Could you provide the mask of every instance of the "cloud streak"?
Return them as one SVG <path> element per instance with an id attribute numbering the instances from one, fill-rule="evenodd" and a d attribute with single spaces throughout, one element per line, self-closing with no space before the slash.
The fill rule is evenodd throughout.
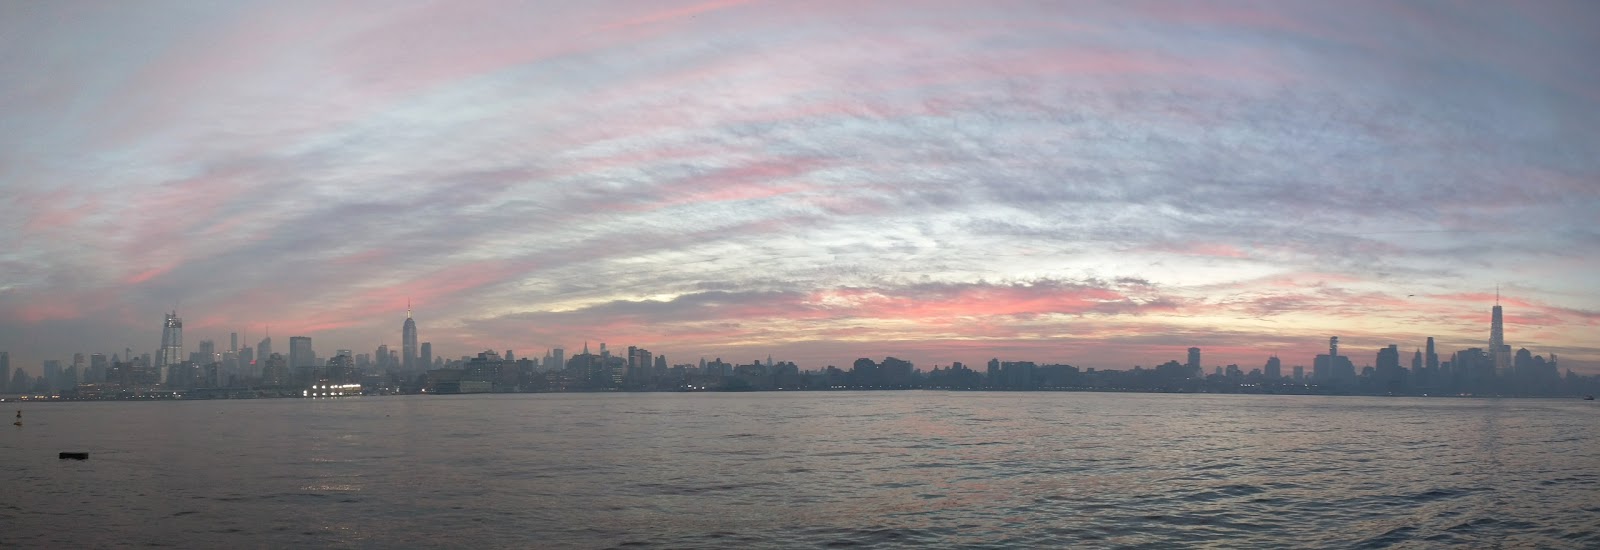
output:
<path id="1" fill-rule="evenodd" d="M 1584 370 L 1600 366 L 1586 334 L 1600 309 L 1590 260 L 1600 249 L 1589 220 L 1600 205 L 1600 77 L 1591 61 L 1600 11 L 1586 3 L 1544 3 L 1523 7 L 1358 3 L 1335 6 L 1220 3 L 1201 9 L 1145 4 L 732 2 L 613 2 L 534 7 L 519 3 L 0 6 L 0 90 L 0 302 L 0 346 L 26 365 L 80 351 L 154 347 L 161 313 L 179 303 L 200 338 L 272 324 L 276 333 L 316 336 L 319 349 L 366 349 L 396 341 L 406 299 L 414 301 L 424 337 L 445 355 L 606 341 L 682 356 L 780 351 L 816 367 L 870 351 L 935 363 L 1024 353 L 1109 366 L 1159 363 L 1196 344 L 1221 361 L 1251 363 L 1277 349 L 1312 354 L 1329 333 L 1370 348 L 1434 336 L 1463 347 L 1487 339 L 1487 289 L 1507 282 L 1509 339 L 1535 349 L 1569 350 L 1563 361 Z"/>

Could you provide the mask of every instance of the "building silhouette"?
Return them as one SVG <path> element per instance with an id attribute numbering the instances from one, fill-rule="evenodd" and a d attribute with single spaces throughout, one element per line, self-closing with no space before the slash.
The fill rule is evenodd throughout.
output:
<path id="1" fill-rule="evenodd" d="M 290 353 L 288 360 L 290 369 L 297 375 L 301 374 L 299 369 L 308 369 L 316 367 L 316 363 L 311 338 L 304 336 L 291 336 L 290 341 Z"/>
<path id="2" fill-rule="evenodd" d="M 177 315 L 175 311 L 165 314 L 161 342 L 155 366 L 161 368 L 167 368 L 186 360 L 183 356 L 182 334 L 183 326 L 182 321 Z"/>
<path id="3" fill-rule="evenodd" d="M 1504 343 L 1503 311 L 1499 301 L 1499 294 L 1497 289 L 1496 298 L 1496 304 L 1492 307 L 1491 326 L 1488 353 L 1492 362 L 1493 374 L 1498 375 L 1504 375 L 1509 374 L 1511 366 L 1511 354 L 1510 347 Z"/>
<path id="4" fill-rule="evenodd" d="M 272 353 L 272 341 L 268 333 L 258 344 L 255 352 L 256 356 L 264 360 L 271 357 Z"/>
<path id="5" fill-rule="evenodd" d="M 419 370 L 418 357 L 418 339 L 416 323 L 412 317 L 412 312 L 408 302 L 406 317 L 402 329 L 402 349 L 401 366 L 404 372 L 410 373 Z"/>

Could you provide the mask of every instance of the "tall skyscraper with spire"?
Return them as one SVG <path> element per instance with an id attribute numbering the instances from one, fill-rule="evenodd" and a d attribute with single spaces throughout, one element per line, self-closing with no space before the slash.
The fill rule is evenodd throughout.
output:
<path id="1" fill-rule="evenodd" d="M 163 368 L 180 363 L 185 360 L 183 352 L 182 339 L 182 332 L 183 326 L 181 318 L 179 318 L 175 311 L 165 315 L 161 344 L 157 361 L 157 366 Z"/>
<path id="2" fill-rule="evenodd" d="M 402 333 L 402 367 L 405 372 L 413 372 L 418 369 L 417 359 L 418 353 L 418 340 L 416 324 L 412 316 L 411 307 L 408 300 L 406 319 L 403 324 Z"/>
<path id="3" fill-rule="evenodd" d="M 1492 309 L 1491 330 L 1489 342 L 1489 352 L 1493 362 L 1494 374 L 1499 375 L 1506 374 L 1510 367 L 1510 355 L 1509 346 L 1505 345 L 1503 326 L 1503 312 L 1500 303 L 1499 290 L 1497 286 L 1496 293 L 1496 302 Z"/>

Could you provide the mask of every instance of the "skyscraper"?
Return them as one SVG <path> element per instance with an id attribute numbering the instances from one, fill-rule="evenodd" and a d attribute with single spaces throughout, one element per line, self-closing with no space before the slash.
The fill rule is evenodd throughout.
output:
<path id="1" fill-rule="evenodd" d="M 417 362 L 418 350 L 418 340 L 416 324 L 412 317 L 411 309 L 408 302 L 407 314 L 402 330 L 402 368 L 406 373 L 417 371 L 419 366 Z"/>
<path id="2" fill-rule="evenodd" d="M 1400 352 L 1397 345 L 1392 344 L 1387 347 L 1378 350 L 1376 360 L 1376 372 L 1382 377 L 1386 379 L 1398 377 L 1401 366 Z"/>
<path id="3" fill-rule="evenodd" d="M 270 358 L 272 354 L 272 342 L 269 334 L 259 342 L 255 352 L 256 357 L 263 359 Z"/>
<path id="4" fill-rule="evenodd" d="M 195 362 L 201 364 L 208 364 L 217 360 L 217 355 L 214 341 L 210 340 L 201 340 L 197 350 L 198 358 Z"/>
<path id="5" fill-rule="evenodd" d="M 1188 348 L 1188 353 L 1186 366 L 1190 369 L 1192 373 L 1198 373 L 1202 370 L 1201 359 L 1201 349 L 1197 347 Z"/>
<path id="6" fill-rule="evenodd" d="M 44 381 L 47 390 L 51 390 L 58 389 L 62 373 L 61 360 L 44 360 L 42 366 L 42 371 L 41 376 Z"/>
<path id="7" fill-rule="evenodd" d="M 417 359 L 419 370 L 426 370 L 432 368 L 433 360 L 433 355 L 431 342 L 423 342 L 419 344 L 419 355 Z"/>
<path id="8" fill-rule="evenodd" d="M 108 358 L 102 353 L 96 353 L 91 355 L 88 369 L 85 373 L 84 377 L 84 381 L 88 383 L 97 383 L 105 381 L 105 374 L 109 366 Z"/>
<path id="9" fill-rule="evenodd" d="M 1338 350 L 1338 336 L 1329 338 L 1329 354 L 1315 356 L 1313 367 L 1313 378 L 1320 383 L 1325 383 L 1331 381 L 1346 381 L 1354 379 L 1356 375 L 1353 364 L 1348 357 L 1340 356 Z"/>
<path id="10" fill-rule="evenodd" d="M 1268 360 L 1263 370 L 1265 377 L 1273 380 L 1281 378 L 1281 360 L 1276 355 L 1272 355 Z"/>
<path id="11" fill-rule="evenodd" d="M 1510 368 L 1510 351 L 1504 340 L 1502 307 L 1499 303 L 1499 293 L 1497 288 L 1496 303 L 1492 308 L 1491 331 L 1489 342 L 1489 353 L 1493 362 L 1494 374 L 1499 375 L 1507 374 Z"/>
<path id="12" fill-rule="evenodd" d="M 182 341 L 182 321 L 177 315 L 175 311 L 165 315 L 161 344 L 156 366 L 164 368 L 184 361 Z"/>
<path id="13" fill-rule="evenodd" d="M 9 392 L 8 385 L 11 375 L 10 357 L 8 352 L 0 351 L 0 393 Z"/>
<path id="14" fill-rule="evenodd" d="M 289 366 L 292 370 L 304 367 L 316 367 L 314 353 L 312 349 L 312 338 L 303 336 L 294 336 L 290 338 L 290 347 Z"/>
<path id="15" fill-rule="evenodd" d="M 1436 350 L 1434 337 L 1428 337 L 1426 346 L 1425 363 L 1425 367 L 1430 371 L 1437 371 L 1439 366 L 1439 359 Z"/>

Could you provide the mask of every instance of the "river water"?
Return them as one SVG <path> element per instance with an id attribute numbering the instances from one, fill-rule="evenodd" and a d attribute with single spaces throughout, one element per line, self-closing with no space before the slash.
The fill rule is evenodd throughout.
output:
<path id="1" fill-rule="evenodd" d="M 25 426 L 0 430 L 0 547 L 470 547 L 474 548 L 707 547 L 1430 547 L 1434 546 L 1600 548 L 1600 408 L 1593 402 L 1561 400 L 900 391 L 725 394 L 543 394 L 232 401 L 23 403 Z M 88 451 L 87 461 L 57 460 L 59 451 Z"/>

